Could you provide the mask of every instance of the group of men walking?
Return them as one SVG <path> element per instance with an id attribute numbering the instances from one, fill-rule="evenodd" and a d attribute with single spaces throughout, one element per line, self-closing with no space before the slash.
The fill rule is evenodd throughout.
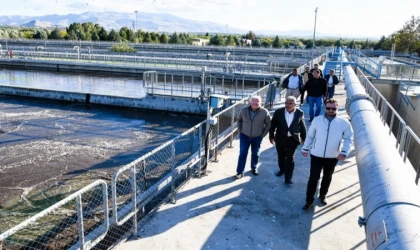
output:
<path id="1" fill-rule="evenodd" d="M 301 153 L 304 157 L 311 155 L 311 165 L 306 194 L 306 201 L 302 209 L 307 210 L 312 206 L 321 172 L 324 171 L 319 194 L 320 203 L 327 204 L 327 194 L 337 162 L 346 158 L 349 153 L 353 134 L 350 123 L 345 119 L 337 116 L 338 101 L 333 98 L 325 99 L 325 114 L 321 116 L 314 116 L 312 110 L 311 123 L 308 132 L 305 124 L 304 113 L 301 109 L 297 108 L 296 86 L 296 77 L 298 84 L 303 84 L 303 78 L 308 77 L 304 90 L 308 91 L 308 98 L 309 104 L 318 102 L 317 96 L 312 95 L 319 92 L 321 97 L 329 96 L 325 92 L 312 90 L 320 83 L 320 73 L 319 69 L 314 69 L 311 76 L 300 76 L 293 72 L 288 80 L 291 87 L 285 102 L 285 107 L 276 110 L 272 118 L 267 110 L 261 106 L 261 98 L 257 96 L 251 96 L 249 106 L 242 108 L 238 116 L 238 125 L 240 144 L 240 151 L 235 178 L 239 179 L 243 177 L 249 147 L 251 147 L 251 172 L 255 175 L 259 174 L 257 168 L 260 146 L 264 137 L 269 134 L 270 143 L 275 145 L 278 157 L 277 161 L 279 169 L 275 176 L 284 176 L 285 184 L 290 185 L 294 183 L 292 179 L 295 166 L 295 153 L 298 146 L 302 144 Z M 317 104 L 317 108 L 321 108 L 321 103 Z M 329 90 L 326 85 L 325 91 Z"/>
<path id="2" fill-rule="evenodd" d="M 309 109 L 310 123 L 317 116 L 320 114 L 321 110 L 322 102 L 327 100 L 333 98 L 335 91 L 335 87 L 339 82 L 338 78 L 335 74 L 335 70 L 330 70 L 329 74 L 323 77 L 322 71 L 318 68 L 318 64 L 314 64 L 314 68 L 309 71 L 309 67 L 305 67 L 305 71 L 300 75 L 298 75 L 297 69 L 293 69 L 291 73 L 285 78 L 282 84 L 282 88 L 286 88 L 286 98 L 289 96 L 293 96 L 297 98 L 300 96 L 300 104 L 303 105 L 305 92 L 307 92 L 307 101 L 309 105 Z M 314 112 L 314 106 L 316 106 L 316 110 Z"/>

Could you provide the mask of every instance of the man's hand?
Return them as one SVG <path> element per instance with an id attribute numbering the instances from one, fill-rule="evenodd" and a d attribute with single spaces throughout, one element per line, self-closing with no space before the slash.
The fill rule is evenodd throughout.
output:
<path id="1" fill-rule="evenodd" d="M 301 151 L 302 155 L 305 157 L 309 156 L 308 155 L 308 152 L 304 151 Z"/>
<path id="2" fill-rule="evenodd" d="M 270 143 L 274 145 L 275 143 L 275 138 L 270 138 L 269 141 L 270 139 Z"/>
<path id="3" fill-rule="evenodd" d="M 337 158 L 338 160 L 342 160 L 341 161 L 346 159 L 346 155 L 340 154 Z"/>

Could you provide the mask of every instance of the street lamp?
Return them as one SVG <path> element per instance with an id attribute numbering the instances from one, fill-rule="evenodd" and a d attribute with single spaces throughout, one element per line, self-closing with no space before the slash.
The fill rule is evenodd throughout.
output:
<path id="1" fill-rule="evenodd" d="M 134 31 L 136 34 L 137 30 L 137 15 L 138 11 L 136 9 L 135 12 L 135 19 L 136 17 L 135 24 L 135 31 Z"/>
<path id="2" fill-rule="evenodd" d="M 312 52 L 314 52 L 315 44 L 315 39 L 316 25 L 317 15 L 318 7 L 316 7 L 315 12 L 315 19 L 314 26 L 313 41 Z M 313 55 L 312 56 L 313 58 Z"/>

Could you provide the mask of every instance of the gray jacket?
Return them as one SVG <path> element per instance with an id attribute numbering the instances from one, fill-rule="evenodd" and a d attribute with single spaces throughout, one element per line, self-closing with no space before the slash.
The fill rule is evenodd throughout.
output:
<path id="1" fill-rule="evenodd" d="M 255 111 L 257 113 L 251 122 L 250 116 L 251 106 L 247 106 L 242 108 L 238 116 L 237 124 L 239 132 L 247 136 L 252 138 L 259 137 L 265 137 L 269 131 L 271 126 L 270 116 L 268 110 L 262 107 Z"/>

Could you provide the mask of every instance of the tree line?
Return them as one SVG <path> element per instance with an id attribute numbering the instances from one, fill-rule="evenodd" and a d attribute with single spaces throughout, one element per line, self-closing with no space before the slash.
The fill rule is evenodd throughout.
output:
<path id="1" fill-rule="evenodd" d="M 252 30 L 243 35 L 219 34 L 192 35 L 187 33 L 179 33 L 175 32 L 171 34 L 151 32 L 144 31 L 140 29 L 135 32 L 127 27 L 123 27 L 118 30 L 112 29 L 108 31 L 103 27 L 92 22 L 80 23 L 75 22 L 71 24 L 65 29 L 57 29 L 14 28 L 9 27 L 0 28 L 0 38 L 8 38 L 17 39 L 21 38 L 30 39 L 43 39 L 98 41 L 127 42 L 137 43 L 184 44 L 192 44 L 194 38 L 199 38 L 208 39 L 210 45 L 223 46 L 242 46 L 284 48 L 312 48 L 313 44 L 312 39 L 300 38 L 280 38 L 279 36 L 269 37 L 257 36 Z M 396 50 L 410 53 L 415 52 L 420 53 L 420 17 L 416 17 L 412 16 L 401 29 L 393 33 L 387 37 L 382 36 L 380 40 L 376 41 L 349 39 L 318 39 L 314 42 L 316 47 L 325 47 L 334 46 L 360 49 L 391 50 L 392 44 L 396 43 Z"/>

